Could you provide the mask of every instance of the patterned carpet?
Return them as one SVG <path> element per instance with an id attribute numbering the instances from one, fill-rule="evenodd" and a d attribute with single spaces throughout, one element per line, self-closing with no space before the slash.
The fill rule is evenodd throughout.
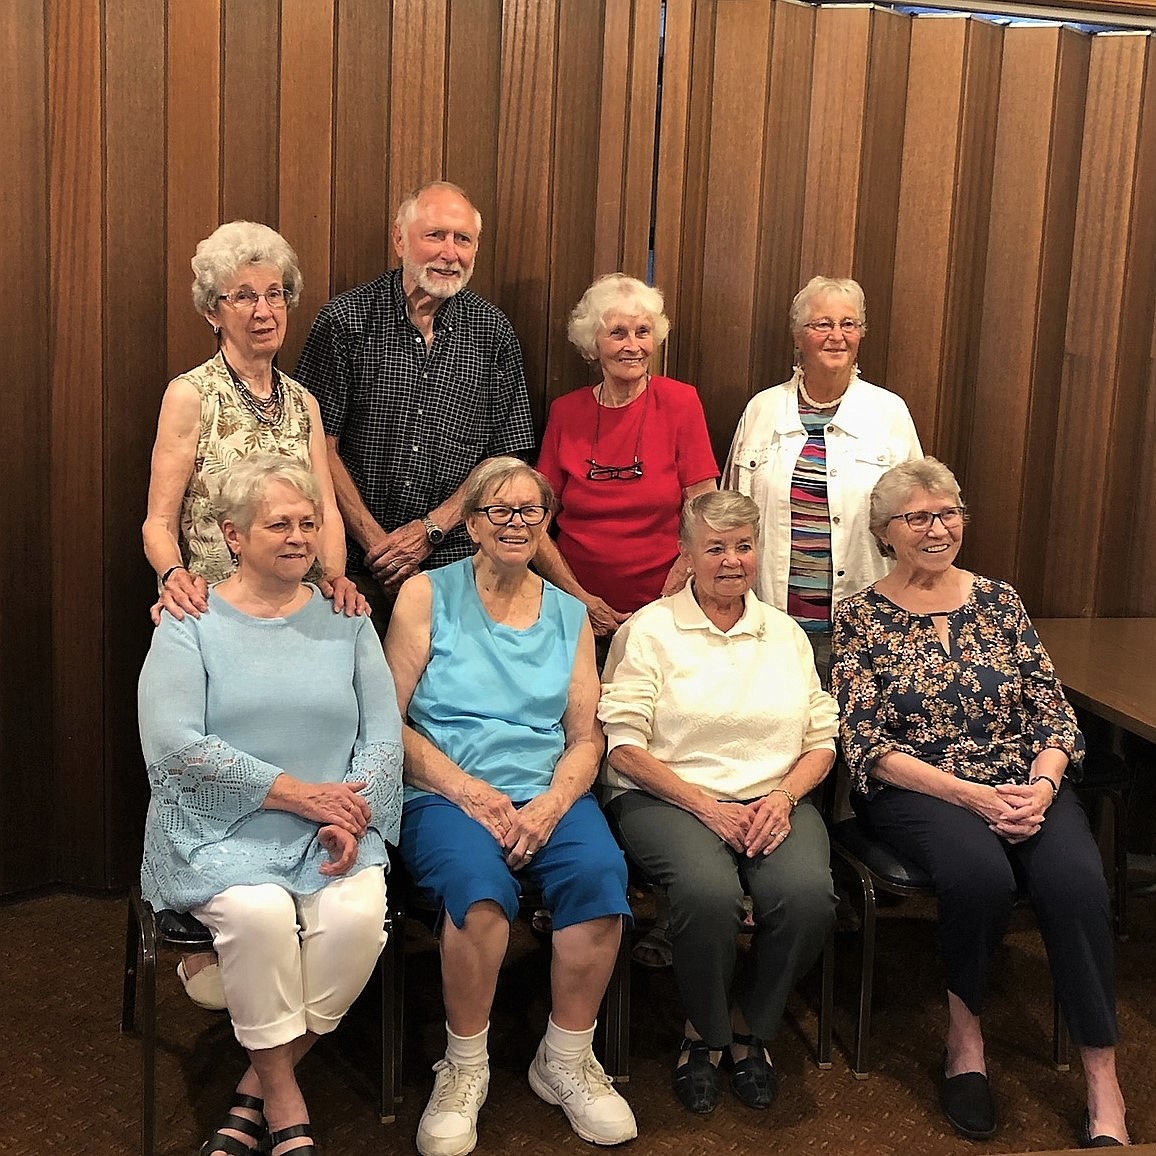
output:
<path id="1" fill-rule="evenodd" d="M 946 1126 L 937 1107 L 935 1073 L 942 1049 L 943 1000 L 929 904 L 915 901 L 886 910 L 880 931 L 873 1075 L 862 1083 L 852 1078 L 837 1038 L 833 1070 L 819 1071 L 810 1059 L 815 1017 L 802 997 L 772 1051 L 781 1079 L 780 1097 L 768 1113 L 753 1113 L 728 1095 L 710 1119 L 693 1118 L 674 1101 L 668 1082 L 681 1022 L 672 974 L 634 969 L 632 1079 L 623 1089 L 637 1116 L 641 1135 L 628 1152 L 696 1156 L 756 1152 L 901 1153 L 905 1156 L 1040 1151 L 1073 1146 L 1083 1110 L 1080 1072 L 1056 1073 L 1049 1064 L 1051 990 L 1041 944 L 1030 913 L 1017 913 L 986 1020 L 990 1068 L 1001 1111 L 1001 1131 L 987 1144 L 961 1140 Z M 120 1156 L 139 1151 L 138 1042 L 118 1033 L 125 899 L 52 893 L 0 906 L 4 1011 L 0 1026 L 0 1153 Z M 376 1122 L 371 1065 L 374 1009 L 357 1005 L 338 1035 L 307 1057 L 301 1072 L 321 1150 L 330 1156 L 413 1152 L 413 1136 L 443 1041 L 436 949 L 424 927 L 409 922 L 405 1098 L 397 1124 L 384 1127 Z M 492 1087 L 480 1124 L 479 1153 L 578 1153 L 592 1150 L 571 1133 L 559 1109 L 543 1105 L 529 1089 L 524 1076 L 546 1016 L 547 951 L 526 926 L 518 924 L 500 986 L 491 1035 Z M 158 1152 L 192 1154 L 214 1127 L 244 1064 L 225 1017 L 199 1011 L 183 996 L 166 955 L 159 987 Z M 1156 1141 L 1156 897 L 1148 894 L 1132 902 L 1130 939 L 1119 946 L 1119 1007 L 1124 1037 L 1119 1061 L 1134 1140 Z M 848 1035 L 855 939 L 840 937 L 837 1032 Z"/>

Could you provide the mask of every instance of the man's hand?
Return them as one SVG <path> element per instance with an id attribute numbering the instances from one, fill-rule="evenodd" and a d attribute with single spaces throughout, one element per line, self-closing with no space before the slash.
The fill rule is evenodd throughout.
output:
<path id="1" fill-rule="evenodd" d="M 396 593 L 402 582 L 420 569 L 421 564 L 432 552 L 424 524 L 419 520 L 412 520 L 388 534 L 379 542 L 366 551 L 365 562 L 375 578 L 387 591 Z"/>

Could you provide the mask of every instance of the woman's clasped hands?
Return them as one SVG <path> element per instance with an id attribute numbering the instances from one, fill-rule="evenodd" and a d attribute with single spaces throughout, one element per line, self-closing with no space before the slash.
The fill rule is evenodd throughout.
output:
<path id="1" fill-rule="evenodd" d="M 743 803 L 709 799 L 698 818 L 735 851 L 749 858 L 770 854 L 780 846 L 790 833 L 790 802 L 779 792 L 774 792 L 748 803 Z"/>
<path id="2" fill-rule="evenodd" d="M 470 776 L 456 801 L 469 816 L 486 827 L 507 853 L 506 862 L 513 871 L 526 866 L 538 849 L 547 842 L 564 812 L 555 805 L 551 793 L 547 791 L 519 808 L 502 792 L 482 780 Z"/>
<path id="3" fill-rule="evenodd" d="M 1046 810 L 1053 798 L 1053 791 L 1046 781 L 1038 781 L 1032 785 L 1010 783 L 991 786 L 976 784 L 975 796 L 969 807 L 987 822 L 990 829 L 1011 843 L 1023 842 L 1036 834 L 1044 821 Z"/>

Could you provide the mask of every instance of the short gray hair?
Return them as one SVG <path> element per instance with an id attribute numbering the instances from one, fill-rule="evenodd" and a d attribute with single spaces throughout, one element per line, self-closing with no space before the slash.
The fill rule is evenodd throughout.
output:
<path id="1" fill-rule="evenodd" d="M 484 461 L 472 471 L 466 483 L 462 507 L 463 516 L 468 517 L 478 512 L 488 491 L 499 489 L 515 477 L 524 475 L 533 479 L 538 487 L 542 504 L 552 513 L 555 507 L 555 495 L 552 485 L 546 477 L 520 459 L 512 456 L 501 456 Z"/>
<path id="2" fill-rule="evenodd" d="M 800 289 L 792 301 L 789 315 L 791 334 L 797 336 L 810 318 L 811 303 L 818 296 L 834 293 L 849 297 L 856 311 L 864 333 L 867 328 L 865 297 L 863 290 L 857 281 L 849 278 L 833 278 L 825 276 L 816 276 Z"/>
<path id="3" fill-rule="evenodd" d="M 223 285 L 234 277 L 245 265 L 266 264 L 277 268 L 286 291 L 288 307 L 294 307 L 299 301 L 303 283 L 296 253 L 280 234 L 265 224 L 240 220 L 220 225 L 209 237 L 199 242 L 191 266 L 195 276 L 192 288 L 193 303 L 198 313 L 206 317 L 216 309 Z"/>
<path id="4" fill-rule="evenodd" d="M 596 360 L 596 338 L 609 316 L 620 315 L 626 317 L 650 317 L 653 326 L 656 350 L 664 342 L 669 333 L 671 324 L 664 312 L 664 298 L 661 291 L 619 271 L 601 276 L 587 289 L 569 317 L 568 330 L 569 340 L 588 361 Z"/>
<path id="5" fill-rule="evenodd" d="M 700 494 L 685 503 L 681 514 L 679 538 L 681 546 L 689 546 L 700 525 L 704 525 L 717 532 L 724 532 L 747 526 L 751 526 L 756 542 L 760 535 L 760 513 L 757 502 L 735 490 L 724 489 Z"/>
<path id="6" fill-rule="evenodd" d="M 216 487 L 214 510 L 219 524 L 229 521 L 241 532 L 248 533 L 270 486 L 277 482 L 284 482 L 313 504 L 316 513 L 320 516 L 322 503 L 320 486 L 311 470 L 297 459 L 280 455 L 254 454 L 240 459 L 221 474 Z"/>
<path id="7" fill-rule="evenodd" d="M 876 538 L 877 549 L 885 557 L 895 557 L 895 549 L 883 542 L 881 536 L 889 523 L 916 490 L 923 490 L 931 494 L 950 498 L 958 505 L 963 506 L 960 488 L 952 471 L 938 459 L 927 456 L 910 460 L 893 467 L 884 473 L 875 484 L 870 497 L 869 528 Z"/>
<path id="8" fill-rule="evenodd" d="M 475 230 L 479 237 L 482 230 L 482 216 L 464 188 L 452 182 L 444 180 L 436 180 L 427 183 L 409 193 L 402 201 L 395 216 L 395 226 L 404 232 L 416 219 L 420 200 L 425 193 L 436 190 L 453 192 L 465 200 L 474 212 L 475 222 Z"/>

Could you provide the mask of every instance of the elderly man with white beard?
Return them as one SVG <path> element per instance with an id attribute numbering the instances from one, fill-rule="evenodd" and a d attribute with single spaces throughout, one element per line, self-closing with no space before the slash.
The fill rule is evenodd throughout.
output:
<path id="1" fill-rule="evenodd" d="M 462 523 L 461 494 L 470 470 L 489 457 L 531 451 L 534 441 L 520 346 L 510 323 L 498 308 L 466 288 L 475 266 L 482 218 L 461 187 L 435 180 L 406 197 L 397 211 L 392 241 L 402 267 L 337 296 L 321 309 L 298 361 L 297 378 L 319 399 L 336 493 L 349 541 L 348 572 L 375 609 L 375 627 L 383 634 L 397 587 L 418 570 L 440 567 L 473 553 Z"/>

